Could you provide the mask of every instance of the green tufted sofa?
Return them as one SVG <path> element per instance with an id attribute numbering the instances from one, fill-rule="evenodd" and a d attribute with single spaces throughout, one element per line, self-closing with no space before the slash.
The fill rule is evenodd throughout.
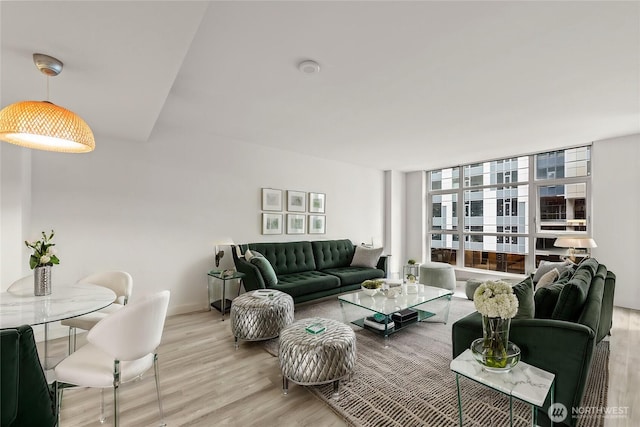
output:
<path id="1" fill-rule="evenodd" d="M 244 254 L 247 249 L 258 251 L 269 261 L 277 276 L 278 283 L 270 288 L 287 293 L 293 297 L 295 304 L 332 295 L 358 289 L 364 280 L 386 277 L 387 257 L 382 254 L 375 268 L 355 267 L 350 266 L 355 250 L 355 245 L 348 239 L 341 240 L 308 241 L 265 243 L 253 243 L 238 245 L 240 253 Z M 232 251 L 234 261 L 237 271 L 244 273 L 243 285 L 246 291 L 261 289 L 267 287 L 258 268 L 237 254 L 238 250 L 234 247 Z"/>
<path id="2" fill-rule="evenodd" d="M 580 407 L 596 344 L 609 334 L 612 326 L 613 303 L 616 275 L 594 258 L 590 258 L 579 265 L 575 272 L 549 286 L 537 290 L 535 296 L 535 319 L 512 319 L 509 340 L 520 346 L 523 361 L 552 373 L 556 374 L 555 401 L 564 404 L 569 413 L 562 425 L 574 426 L 577 420 L 571 416 L 571 409 Z M 453 354 L 454 358 L 467 349 L 473 340 L 482 336 L 482 327 L 481 316 L 477 311 L 454 323 L 452 327 Z M 550 402 L 548 397 L 542 411 L 538 411 L 538 425 L 543 426 L 551 425 L 547 413 Z"/>

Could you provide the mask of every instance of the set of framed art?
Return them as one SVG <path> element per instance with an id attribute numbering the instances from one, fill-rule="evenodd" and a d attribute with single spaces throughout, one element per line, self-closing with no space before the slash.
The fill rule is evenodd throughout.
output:
<path id="1" fill-rule="evenodd" d="M 322 193 L 309 192 L 286 190 L 286 209 L 284 201 L 284 190 L 262 188 L 262 234 L 282 234 L 284 226 L 283 220 L 286 215 L 286 234 L 326 234 L 326 220 L 325 211 L 326 195 Z M 282 212 L 286 210 L 286 214 Z"/>

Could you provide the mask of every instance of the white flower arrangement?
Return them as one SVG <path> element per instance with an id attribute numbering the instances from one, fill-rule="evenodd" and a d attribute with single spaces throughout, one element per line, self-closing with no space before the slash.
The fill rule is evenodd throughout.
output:
<path id="1" fill-rule="evenodd" d="M 48 237 L 43 230 L 42 235 L 42 239 L 33 242 L 25 241 L 25 245 L 33 250 L 33 253 L 30 257 L 29 264 L 31 269 L 43 266 L 51 266 L 55 264 L 59 264 L 59 260 L 57 256 L 57 250 L 54 248 L 55 244 L 51 242 L 55 234 L 53 229 Z"/>
<path id="2" fill-rule="evenodd" d="M 503 281 L 486 281 L 477 288 L 474 294 L 474 305 L 478 312 L 487 317 L 499 317 L 503 319 L 508 319 L 512 318 L 516 315 L 519 305 L 518 299 L 516 297 L 510 284 Z"/>

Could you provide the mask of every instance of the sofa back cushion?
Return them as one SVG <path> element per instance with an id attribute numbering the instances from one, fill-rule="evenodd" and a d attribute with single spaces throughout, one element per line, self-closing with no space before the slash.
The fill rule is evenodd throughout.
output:
<path id="1" fill-rule="evenodd" d="M 581 263 L 576 270 L 572 277 L 562 290 L 559 296 L 551 317 L 552 319 L 570 321 L 577 321 L 580 316 L 583 307 L 586 301 L 590 286 L 595 273 L 598 267 L 598 262 L 592 258 Z"/>
<path id="2" fill-rule="evenodd" d="M 310 241 L 302 241 L 300 242 L 255 243 L 247 244 L 250 250 L 255 250 L 262 254 L 269 262 L 278 276 L 285 274 L 290 274 L 314 270 L 317 270 Z"/>
<path id="3" fill-rule="evenodd" d="M 537 289 L 534 295 L 535 307 L 535 319 L 550 319 L 557 303 L 559 296 L 566 283 L 567 282 L 557 282 L 550 285 Z"/>
<path id="4" fill-rule="evenodd" d="M 601 320 L 601 314 L 603 307 L 603 299 L 605 284 L 605 279 L 607 275 L 607 267 L 601 264 L 599 267 L 590 284 L 586 301 L 581 310 L 577 322 L 591 328 L 594 332 L 598 333 Z M 596 343 L 599 341 L 596 335 Z"/>
<path id="5" fill-rule="evenodd" d="M 332 268 L 349 267 L 354 255 L 355 248 L 352 242 L 348 239 L 343 239 L 341 240 L 313 241 L 311 243 L 316 266 L 318 270 L 323 270 Z"/>

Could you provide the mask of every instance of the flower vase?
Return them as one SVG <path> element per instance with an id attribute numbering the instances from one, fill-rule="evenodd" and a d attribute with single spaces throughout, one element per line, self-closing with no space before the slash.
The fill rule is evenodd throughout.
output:
<path id="1" fill-rule="evenodd" d="M 34 268 L 34 296 L 43 296 L 51 294 L 52 290 L 51 275 L 51 266 L 39 266 Z"/>
<path id="2" fill-rule="evenodd" d="M 509 364 L 509 333 L 511 318 L 504 319 L 500 317 L 490 317 L 482 315 L 483 332 L 482 351 L 484 365 L 488 368 L 493 368 L 497 370 L 505 369 Z"/>

